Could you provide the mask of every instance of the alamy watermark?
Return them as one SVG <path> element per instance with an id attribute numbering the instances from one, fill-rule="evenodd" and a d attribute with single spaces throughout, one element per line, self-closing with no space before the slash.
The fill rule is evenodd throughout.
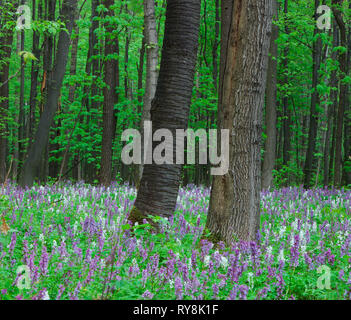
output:
<path id="1" fill-rule="evenodd" d="M 30 289 L 31 281 L 30 270 L 29 266 L 25 265 L 22 265 L 18 267 L 16 271 L 17 276 L 17 280 L 16 284 L 19 289 L 21 290 L 26 289 Z"/>
<path id="2" fill-rule="evenodd" d="M 31 27 L 31 10 L 29 6 L 27 5 L 20 5 L 17 10 L 17 14 L 21 14 L 20 15 L 17 20 L 16 28 L 17 30 L 30 29 Z"/>
<path id="3" fill-rule="evenodd" d="M 331 288 L 331 270 L 328 266 L 324 265 L 321 265 L 317 270 L 317 272 L 322 275 L 318 278 L 317 283 L 317 288 L 321 290 L 326 290 L 324 289 L 330 290 Z"/>
<path id="4" fill-rule="evenodd" d="M 317 25 L 318 29 L 323 30 L 330 30 L 331 28 L 331 9 L 329 6 L 325 5 L 320 5 L 317 9 L 317 14 L 320 15 L 317 20 Z"/>
<path id="5" fill-rule="evenodd" d="M 218 157 L 217 129 L 212 129 L 207 132 L 205 129 L 199 129 L 195 131 L 192 129 L 182 130 L 184 129 L 175 129 L 175 138 L 169 129 L 162 129 L 156 130 L 152 136 L 152 121 L 144 121 L 143 143 L 139 130 L 133 129 L 127 129 L 122 134 L 121 141 L 128 142 L 123 148 L 121 157 L 122 161 L 125 165 L 138 164 L 142 164 L 142 158 L 144 164 L 150 164 L 154 163 L 158 165 L 167 164 L 185 164 L 185 138 L 187 142 L 187 164 L 195 164 L 196 152 L 196 136 L 199 141 L 199 164 L 213 164 L 210 171 L 211 175 L 224 175 L 228 172 L 229 164 L 229 129 L 224 129 L 220 130 L 220 138 L 221 152 Z M 161 142 L 153 149 L 153 142 Z M 142 153 L 142 142 L 144 148 Z M 132 138 L 131 142 L 128 141 Z"/>

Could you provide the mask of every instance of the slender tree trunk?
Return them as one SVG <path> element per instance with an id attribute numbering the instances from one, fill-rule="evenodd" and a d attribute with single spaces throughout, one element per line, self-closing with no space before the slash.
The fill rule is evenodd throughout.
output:
<path id="1" fill-rule="evenodd" d="M 351 127 L 351 104 L 350 83 L 347 86 L 347 91 L 345 100 L 346 100 L 345 120 L 344 129 L 344 161 L 343 180 L 346 185 L 351 185 Z M 351 64 L 351 24 L 349 24 L 348 31 L 348 38 L 347 42 L 348 44 L 347 70 L 346 74 L 350 74 Z M 349 10 L 351 10 L 351 1 L 349 4 Z"/>
<path id="2" fill-rule="evenodd" d="M 158 36 L 156 28 L 155 5 L 155 0 L 144 0 L 144 23 L 145 27 L 144 32 L 145 37 L 146 53 L 147 57 L 146 70 L 146 77 L 145 90 L 143 102 L 143 107 L 141 123 L 141 131 L 143 139 L 147 139 L 148 138 L 143 136 L 144 128 L 144 122 L 149 121 L 151 117 L 150 113 L 151 107 L 151 103 L 155 95 L 157 83 L 158 71 L 157 73 L 158 59 Z M 139 167 L 139 177 L 142 178 L 143 168 L 143 163 Z M 142 155 L 144 152 L 143 143 L 142 145 Z"/>
<path id="3" fill-rule="evenodd" d="M 78 23 L 75 23 L 74 28 L 74 38 L 72 42 L 71 56 L 70 67 L 70 74 L 71 76 L 75 76 L 77 72 L 77 58 L 79 39 L 79 28 L 77 24 Z M 73 103 L 75 99 L 75 93 L 77 85 L 76 81 L 69 86 L 68 102 Z M 77 13 L 76 20 L 80 19 Z"/>
<path id="4" fill-rule="evenodd" d="M 28 147 L 31 145 L 34 134 L 35 120 L 35 110 L 37 103 L 37 91 L 38 83 L 39 67 L 40 51 L 39 44 L 40 36 L 37 31 L 33 30 L 33 52 L 34 56 L 39 60 L 35 61 L 32 61 L 31 80 L 30 98 L 29 102 L 30 112 L 29 110 L 28 132 L 29 143 Z M 32 3 L 33 10 L 32 17 L 33 20 L 36 20 L 36 0 L 33 0 Z M 39 0 L 38 7 L 38 18 L 41 19 L 42 17 L 42 2 Z"/>
<path id="5" fill-rule="evenodd" d="M 277 96 L 277 50 L 278 50 L 276 42 L 279 34 L 278 26 L 272 24 L 272 33 L 270 43 L 270 55 L 268 65 L 266 96 L 266 133 L 267 137 L 265 143 L 265 149 L 262 173 L 262 189 L 267 189 L 273 186 L 273 170 L 275 165 L 277 132 L 276 125 L 277 113 L 276 115 L 277 104 L 276 106 Z M 277 19 L 278 15 L 278 5 L 276 0 L 272 1 L 274 19 Z"/>
<path id="6" fill-rule="evenodd" d="M 315 182 L 314 186 L 317 187 L 319 183 L 319 178 L 322 167 L 322 163 L 323 161 L 322 156 L 325 152 L 324 148 L 325 148 L 327 138 L 328 130 L 328 118 L 329 108 L 330 108 L 328 104 L 328 95 L 325 94 L 323 98 L 324 108 L 324 114 L 321 120 L 320 131 L 320 135 L 321 137 L 319 145 L 319 151 L 318 151 L 320 155 L 318 158 L 316 176 Z M 329 47 L 330 46 L 326 45 L 323 56 L 323 63 L 327 58 L 329 54 Z M 329 86 L 330 82 L 328 78 L 326 77 L 324 78 L 325 86 Z"/>
<path id="7" fill-rule="evenodd" d="M 224 27 L 229 21 L 229 31 L 227 40 L 223 40 L 222 44 L 227 44 L 227 53 L 225 57 L 225 67 L 220 76 L 222 78 L 221 97 L 219 101 L 219 128 L 231 130 L 229 141 L 229 172 L 223 176 L 215 176 L 213 180 L 208 218 L 206 226 L 212 234 L 211 239 L 216 242 L 222 240 L 229 244 L 238 239 L 249 241 L 255 240 L 259 226 L 261 175 L 261 153 L 262 111 L 264 103 L 264 94 L 266 81 L 272 17 L 272 0 L 235 0 L 230 20 L 222 19 Z"/>
<path id="8" fill-rule="evenodd" d="M 322 42 L 320 37 L 313 43 L 312 53 L 313 57 L 312 89 L 311 105 L 310 114 L 310 122 L 308 140 L 308 145 L 304 169 L 304 187 L 309 188 L 312 184 L 313 164 L 315 160 L 314 154 L 315 154 L 317 134 L 318 122 L 318 117 L 317 106 L 320 102 L 320 98 L 317 90 L 317 86 L 319 83 L 319 76 L 318 74 L 321 62 Z M 315 13 L 319 7 L 320 1 L 319 0 L 315 0 Z M 314 32 L 314 37 L 320 34 L 320 30 L 316 26 Z"/>
<path id="9" fill-rule="evenodd" d="M 339 103 L 337 117 L 336 140 L 335 153 L 334 176 L 334 186 L 341 186 L 342 168 L 342 144 L 343 132 L 344 112 L 347 101 L 347 93 L 348 87 L 347 83 L 342 81 L 347 75 L 347 52 L 339 52 L 340 78 L 340 82 Z M 340 9 L 334 6 L 333 11 L 335 17 L 340 31 L 340 45 L 346 48 L 347 46 L 347 35 L 346 25 L 341 12 Z M 333 5 L 341 5 L 343 1 L 337 0 L 333 0 Z"/>
<path id="10" fill-rule="evenodd" d="M 201 0 L 169 0 L 167 4 L 165 30 L 160 71 L 157 87 L 151 110 L 151 116 L 153 132 L 161 128 L 170 130 L 175 138 L 176 129 L 186 129 L 188 121 L 197 56 Z M 142 222 L 149 214 L 169 217 L 173 214 L 175 207 L 180 183 L 181 165 L 173 164 L 164 164 L 158 165 L 153 162 L 153 164 L 145 164 L 143 174 L 134 207 L 129 217 L 131 222 Z M 173 161 L 175 157 L 175 141 L 173 141 Z M 152 151 L 158 144 L 153 143 Z"/>
<path id="11" fill-rule="evenodd" d="M 145 49 L 146 45 L 145 44 L 145 35 L 143 35 L 139 58 L 139 63 L 137 67 L 138 73 L 138 114 L 142 114 L 143 96 L 140 91 L 143 89 L 143 83 L 144 65 Z M 142 116 L 141 118 L 140 116 L 140 128 L 141 126 Z"/>
<path id="12" fill-rule="evenodd" d="M 43 79 L 41 87 L 41 100 L 40 115 L 42 115 L 45 106 L 47 102 L 48 96 L 48 90 L 49 84 L 52 79 L 53 65 L 53 60 L 55 48 L 55 37 L 51 36 L 46 33 L 44 39 L 43 70 Z M 39 181 L 45 182 L 49 173 L 49 166 L 50 138 L 46 146 L 42 157 L 41 157 L 38 174 L 39 176 Z M 45 0 L 45 16 L 47 20 L 51 21 L 55 21 L 56 0 Z M 28 150 L 27 157 L 29 154 Z"/>
<path id="13" fill-rule="evenodd" d="M 74 179 L 80 181 L 84 175 L 84 169 L 83 171 L 84 166 L 82 165 L 82 161 L 84 158 L 84 154 L 82 157 L 83 150 L 78 150 L 78 154 L 75 155 L 73 162 L 74 162 L 73 175 Z M 86 63 L 85 68 L 85 75 L 91 75 L 92 65 L 93 43 L 92 44 L 93 38 L 93 24 L 89 31 L 89 47 L 87 55 Z M 89 106 L 90 86 L 85 84 L 83 91 L 82 106 L 86 108 L 86 109 L 89 114 Z M 86 121 L 87 122 L 83 124 L 85 128 L 89 128 L 89 116 L 85 117 Z M 82 136 L 78 133 L 78 141 L 81 141 Z M 81 122 L 83 122 L 83 116 L 81 116 Z"/>
<path id="14" fill-rule="evenodd" d="M 22 163 L 24 157 L 25 149 L 24 145 L 25 133 L 25 113 L 24 106 L 25 74 L 25 68 L 23 56 L 21 56 L 21 70 L 19 80 L 20 84 L 19 95 L 19 116 L 18 139 L 18 156 L 19 156 L 18 160 L 19 170 L 21 169 Z M 18 38 L 20 50 L 21 52 L 24 51 L 25 37 L 24 29 L 18 32 Z M 24 1 L 22 0 L 20 4 L 24 4 Z"/>
<path id="15" fill-rule="evenodd" d="M 1 32 L 0 39 L 0 58 L 3 62 L 0 66 L 0 183 L 5 181 L 6 175 L 6 166 L 7 144 L 7 124 L 6 117 L 9 106 L 9 83 L 5 81 L 7 81 L 9 77 L 10 58 L 11 54 L 11 49 L 13 38 L 13 34 L 12 30 L 2 29 L 2 24 L 6 22 L 1 20 L 0 25 Z"/>
<path id="16" fill-rule="evenodd" d="M 337 103 L 337 93 L 334 89 L 329 96 L 333 104 L 328 107 L 327 120 L 327 129 L 325 142 L 324 153 L 324 173 L 323 182 L 324 186 L 328 186 L 330 179 L 330 166 L 333 162 L 333 156 L 332 156 L 334 148 L 330 147 L 330 143 L 332 136 L 335 110 Z M 333 23 L 333 48 L 337 47 L 338 43 L 338 31 L 337 26 L 335 20 Z M 337 75 L 336 70 L 333 70 L 331 74 L 330 80 L 330 84 L 332 88 L 337 88 Z M 333 51 L 331 55 L 331 59 L 334 60 L 336 59 L 337 55 L 336 51 Z"/>
<path id="17" fill-rule="evenodd" d="M 67 144 L 65 149 L 62 155 L 62 162 L 60 168 L 59 174 L 58 181 L 60 181 L 63 175 L 67 172 L 69 159 L 70 159 L 70 152 L 71 142 L 73 137 L 74 131 L 78 124 L 80 120 L 80 115 L 82 108 L 81 107 L 75 119 L 73 127 L 69 132 L 68 128 L 65 133 L 67 138 Z M 79 28 L 76 22 L 73 27 L 74 33 L 74 37 L 72 43 L 70 63 L 70 76 L 75 76 L 77 69 L 77 58 L 79 39 Z M 77 83 L 75 82 L 71 84 L 70 83 L 69 88 L 68 101 L 72 104 L 75 99 L 75 94 Z M 79 17 L 78 11 L 75 20 L 78 21 Z"/>
<path id="18" fill-rule="evenodd" d="M 101 161 L 100 183 L 106 186 L 111 185 L 112 173 L 112 149 L 114 137 L 116 130 L 116 120 L 114 106 L 118 101 L 118 96 L 116 92 L 117 82 L 116 72 L 118 68 L 118 59 L 113 59 L 109 58 L 105 60 L 104 67 L 104 80 L 106 85 L 104 88 L 103 122 L 102 148 Z M 106 25 L 105 50 L 105 58 L 118 52 L 118 38 L 111 37 L 114 27 L 110 20 L 114 16 L 113 9 L 110 7 L 114 4 L 114 0 L 105 0 L 104 4 L 108 11 L 106 15 L 110 18 Z"/>
<path id="19" fill-rule="evenodd" d="M 97 83 L 98 83 L 97 78 L 101 77 L 100 70 L 100 57 L 102 56 L 99 51 L 99 41 L 97 35 L 100 28 L 99 19 L 97 19 L 99 16 L 97 9 L 100 4 L 100 0 L 92 0 L 92 7 L 91 24 L 92 22 L 91 31 L 91 42 L 90 42 L 92 62 L 91 63 L 93 80 L 91 86 L 91 90 L 89 95 L 91 96 L 88 112 L 91 113 L 92 110 L 97 110 L 99 107 L 99 102 L 98 97 L 100 93 Z M 86 161 L 85 164 L 85 179 L 89 182 L 93 182 L 96 176 L 96 170 L 95 163 Z M 89 113 L 87 120 L 88 135 L 91 135 L 90 126 L 90 115 Z M 92 152 L 92 157 L 95 158 L 96 154 L 95 149 Z"/>
<path id="20" fill-rule="evenodd" d="M 283 144 L 283 165 L 288 166 L 290 160 L 291 138 L 291 130 L 290 126 L 291 124 L 291 113 L 289 107 L 289 98 L 287 93 L 284 93 L 283 99 L 283 112 L 284 116 L 283 125 L 283 137 L 284 135 Z M 283 68 L 285 73 L 283 83 L 289 83 L 289 78 L 286 74 L 288 70 L 288 61 L 289 47 L 287 43 L 284 49 Z M 290 35 L 290 31 L 288 25 L 288 20 L 286 19 L 288 12 L 288 0 L 285 0 L 284 3 L 285 25 L 285 33 Z M 289 173 L 287 177 L 287 182 L 291 181 L 290 180 Z"/>
<path id="21" fill-rule="evenodd" d="M 142 112 L 143 100 L 143 96 L 141 93 L 143 86 L 144 64 L 146 47 L 145 34 L 145 26 L 144 24 L 144 29 L 141 47 L 140 49 L 139 62 L 137 66 L 138 76 L 138 95 L 137 100 L 138 98 L 138 103 L 137 112 L 141 115 L 139 119 L 138 117 L 139 127 L 142 128 Z M 133 175 L 133 182 L 135 186 L 138 186 L 141 178 L 140 169 L 140 165 L 135 165 Z"/>
<path id="22" fill-rule="evenodd" d="M 29 151 L 28 157 L 24 165 L 23 172 L 20 181 L 21 186 L 32 186 L 34 181 L 38 166 L 39 166 L 41 157 L 48 142 L 50 130 L 58 105 L 59 98 L 66 67 L 68 54 L 70 43 L 70 36 L 72 31 L 76 8 L 77 10 L 77 0 L 64 0 L 62 4 L 62 19 L 65 23 L 68 31 L 64 30 L 60 32 L 57 49 L 56 61 L 54 65 L 53 76 L 48 85 L 48 91 L 46 105 L 41 117 L 35 137 L 34 141 Z"/>

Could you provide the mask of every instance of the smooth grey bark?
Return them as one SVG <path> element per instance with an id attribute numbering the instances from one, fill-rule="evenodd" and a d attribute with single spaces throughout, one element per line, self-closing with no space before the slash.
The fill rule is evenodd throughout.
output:
<path id="1" fill-rule="evenodd" d="M 74 21 L 75 13 L 77 9 L 77 0 L 64 0 L 62 4 L 62 19 L 65 23 L 67 31 L 63 30 L 60 32 L 57 47 L 57 51 L 52 78 L 48 80 L 48 87 L 46 104 L 40 119 L 33 143 L 30 148 L 28 154 L 28 158 L 26 159 L 20 179 L 20 185 L 23 187 L 28 186 L 28 187 L 32 186 L 37 173 L 37 170 L 40 165 L 42 155 L 48 143 L 50 130 L 58 105 L 58 101 L 66 68 L 67 61 L 70 43 L 70 37 L 72 30 Z"/>
<path id="2" fill-rule="evenodd" d="M 157 69 L 158 63 L 158 36 L 156 27 L 155 6 L 155 0 L 144 0 L 144 32 L 146 52 L 146 74 L 145 91 L 143 101 L 143 108 L 141 122 L 141 133 L 143 138 L 147 140 L 147 137 L 143 137 L 144 127 L 144 122 L 151 119 L 151 113 L 150 115 L 151 105 L 152 101 L 155 95 L 157 83 L 158 73 Z M 139 178 L 141 179 L 143 171 L 143 163 L 139 167 Z M 144 147 L 142 143 L 142 155 L 144 152 Z"/>
<path id="3" fill-rule="evenodd" d="M 217 242 L 221 240 L 229 244 L 237 240 L 255 241 L 259 227 L 261 178 L 261 151 L 262 111 L 264 103 L 264 94 L 266 82 L 272 19 L 272 0 L 235 0 L 229 21 L 222 17 L 222 23 L 229 23 L 228 37 L 222 43 L 227 44 L 227 54 L 220 56 L 225 67 L 221 72 L 222 84 L 221 89 L 221 98 L 219 102 L 219 111 L 218 128 L 230 130 L 229 147 L 229 172 L 223 176 L 215 176 L 213 180 L 208 217 L 206 227 L 211 233 L 211 240 Z"/>

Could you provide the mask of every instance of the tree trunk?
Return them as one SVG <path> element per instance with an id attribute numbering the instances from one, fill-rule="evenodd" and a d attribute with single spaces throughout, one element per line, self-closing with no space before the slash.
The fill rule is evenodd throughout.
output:
<path id="1" fill-rule="evenodd" d="M 29 102 L 30 109 L 29 114 L 28 128 L 27 129 L 28 133 L 27 134 L 29 139 L 29 143 L 28 147 L 31 145 L 34 134 L 35 118 L 35 110 L 37 103 L 37 89 L 38 85 L 39 65 L 39 58 L 40 54 L 39 43 L 40 37 L 39 33 L 33 30 L 33 54 L 38 60 L 32 62 L 31 79 L 30 99 Z M 33 9 L 32 18 L 34 21 L 36 18 L 36 0 L 32 0 L 32 5 Z M 39 1 L 38 6 L 38 18 L 41 19 L 42 17 L 42 3 L 43 2 Z"/>
<path id="2" fill-rule="evenodd" d="M 98 110 L 99 106 L 99 101 L 98 97 L 100 93 L 100 91 L 97 84 L 98 82 L 97 78 L 101 77 L 100 70 L 100 59 L 101 55 L 99 49 L 100 46 L 98 37 L 97 36 L 100 28 L 99 19 L 99 14 L 97 9 L 100 4 L 100 0 L 92 0 L 91 28 L 90 32 L 91 36 L 91 40 L 89 45 L 91 49 L 91 57 L 92 61 L 91 63 L 92 73 L 93 79 L 91 85 L 91 90 L 89 94 L 90 98 L 90 102 L 88 112 L 87 121 L 88 135 L 91 136 L 90 125 L 91 110 Z M 94 162 L 85 161 L 85 179 L 89 182 L 94 182 L 96 175 L 96 167 Z M 92 157 L 95 158 L 96 154 L 95 150 L 92 150 Z"/>
<path id="3" fill-rule="evenodd" d="M 23 56 L 21 56 L 21 70 L 19 80 L 20 84 L 19 95 L 19 111 L 18 144 L 18 153 L 19 159 L 18 157 L 19 171 L 23 165 L 23 161 L 25 150 L 24 146 L 25 132 L 25 113 L 24 106 L 25 74 L 25 68 Z M 24 51 L 25 37 L 24 29 L 18 32 L 18 38 L 20 50 L 21 52 Z M 22 6 L 25 2 L 22 0 L 21 2 Z"/>
<path id="4" fill-rule="evenodd" d="M 73 162 L 73 178 L 80 181 L 84 175 L 85 172 L 83 171 L 84 167 L 82 164 L 82 159 L 83 161 L 85 153 L 83 155 L 84 150 L 78 150 L 78 154 L 75 155 Z M 89 31 L 89 47 L 87 55 L 85 69 L 85 73 L 87 76 L 91 74 L 92 66 L 93 42 L 92 44 L 94 30 L 92 25 Z M 89 113 L 89 109 L 90 85 L 84 85 L 83 91 L 82 106 L 86 108 L 88 114 Z M 87 123 L 84 123 L 84 128 L 89 128 L 89 116 L 85 117 L 81 116 L 81 123 L 85 118 Z M 78 141 L 80 142 L 82 138 L 80 134 L 78 134 Z M 92 15 L 91 19 L 93 19 Z M 93 15 L 93 11 L 92 14 Z"/>
<path id="5" fill-rule="evenodd" d="M 334 186 L 341 186 L 342 162 L 342 146 L 343 130 L 344 112 L 347 101 L 347 93 L 348 87 L 347 83 L 342 81 L 347 75 L 347 52 L 339 52 L 340 78 L 339 103 L 337 117 L 336 140 L 335 153 L 334 176 Z M 339 28 L 340 32 L 340 45 L 347 48 L 347 35 L 346 25 L 341 12 L 337 7 L 333 7 L 333 12 Z M 339 5 L 343 2 L 339 0 L 333 0 L 333 5 Z"/>
<path id="6" fill-rule="evenodd" d="M 155 0 L 144 0 L 144 22 L 145 26 L 144 33 L 145 39 L 147 60 L 146 65 L 146 77 L 145 90 L 143 102 L 143 107 L 141 123 L 141 131 L 143 139 L 147 139 L 148 138 L 143 136 L 144 128 L 144 122 L 149 121 L 151 117 L 150 113 L 151 107 L 151 103 L 155 95 L 158 74 L 157 70 L 158 62 L 158 36 L 156 28 L 155 7 Z M 143 163 L 139 167 L 139 177 L 142 178 L 143 168 Z M 142 155 L 144 150 L 142 143 Z"/>
<path id="7" fill-rule="evenodd" d="M 20 186 L 32 186 L 34 181 L 38 166 L 40 165 L 40 161 L 45 148 L 48 142 L 50 130 L 58 105 L 59 98 L 66 67 L 70 43 L 70 36 L 72 31 L 74 20 L 75 12 L 77 8 L 77 0 L 64 0 L 62 4 L 62 19 L 66 24 L 66 29 L 69 31 L 64 30 L 60 32 L 57 48 L 57 53 L 55 61 L 52 79 L 48 82 L 48 91 L 46 105 L 42 114 L 40 120 L 34 141 L 29 151 L 27 160 L 26 159 L 20 181 Z"/>
<path id="8" fill-rule="evenodd" d="M 287 94 L 288 93 L 284 93 L 283 100 L 282 98 L 284 118 L 283 123 L 283 137 L 284 135 L 283 144 L 283 165 L 288 166 L 290 160 L 291 138 L 291 130 L 290 126 L 291 124 L 291 113 L 289 107 L 289 102 L 288 104 L 289 98 Z M 289 78 L 286 73 L 288 72 L 288 61 L 289 47 L 287 43 L 284 49 L 283 68 L 285 73 L 283 83 L 285 84 L 289 83 Z M 288 0 L 285 0 L 284 4 L 285 24 L 285 33 L 289 35 L 290 31 L 288 25 L 289 22 L 286 18 L 288 11 Z M 289 174 L 288 172 L 287 181 L 288 183 L 290 180 Z"/>
<path id="9" fill-rule="evenodd" d="M 351 185 L 351 127 L 351 116 L 350 83 L 347 86 L 347 91 L 345 100 L 346 100 L 345 120 L 344 129 L 344 161 L 343 180 L 346 186 Z M 348 47 L 347 70 L 346 74 L 350 74 L 351 64 L 351 26 L 349 23 L 348 32 L 348 41 L 347 39 Z M 349 4 L 349 8 L 351 11 L 351 1 Z"/>
<path id="10" fill-rule="evenodd" d="M 52 80 L 53 64 L 53 58 L 55 55 L 55 37 L 45 33 L 44 43 L 43 66 L 43 79 L 41 87 L 41 99 L 40 116 L 43 112 L 48 98 L 48 92 L 49 84 Z M 40 161 L 39 170 L 39 181 L 45 182 L 47 178 L 49 171 L 49 162 L 50 146 L 49 142 L 45 147 L 45 151 Z M 51 21 L 55 21 L 56 0 L 45 0 L 45 16 L 47 20 Z M 29 150 L 27 154 L 29 154 Z"/>
<path id="11" fill-rule="evenodd" d="M 334 116 L 337 103 L 337 91 L 331 91 L 330 99 L 333 103 L 328 107 L 327 124 L 327 130 L 325 142 L 324 153 L 324 173 L 323 182 L 324 186 L 329 186 L 330 176 L 330 168 L 333 161 L 333 156 L 332 156 L 334 148 L 330 144 L 332 136 L 334 121 Z M 337 47 L 338 43 L 338 31 L 337 26 L 335 20 L 333 26 L 333 48 Z M 337 75 L 336 70 L 333 70 L 331 74 L 330 80 L 330 84 L 332 88 L 337 88 Z M 331 55 L 331 59 L 334 60 L 336 59 L 337 55 L 336 51 L 333 51 Z"/>
<path id="12" fill-rule="evenodd" d="M 229 244 L 239 239 L 246 241 L 255 241 L 259 227 L 261 175 L 261 153 L 262 110 L 264 103 L 264 94 L 266 81 L 272 17 L 272 0 L 235 0 L 230 20 L 222 18 L 222 22 L 225 27 L 229 21 L 229 32 L 227 40 L 223 39 L 222 44 L 227 44 L 227 52 L 224 63 L 226 68 L 221 72 L 222 84 L 222 93 L 219 102 L 219 128 L 231 130 L 229 141 L 229 172 L 223 176 L 215 176 L 213 180 L 208 218 L 206 226 L 211 233 L 211 240 L 216 242 L 222 240 Z"/>
<path id="13" fill-rule="evenodd" d="M 104 88 L 103 122 L 102 148 L 101 161 L 100 183 L 106 186 L 111 185 L 112 173 L 112 149 L 114 137 L 116 130 L 116 120 L 114 106 L 118 101 L 118 95 L 116 92 L 117 85 L 118 59 L 112 59 L 108 56 L 118 53 L 118 37 L 111 37 L 114 27 L 111 20 L 114 15 L 113 9 L 110 7 L 114 4 L 114 0 L 105 0 L 104 4 L 108 11 L 106 15 L 109 18 L 106 23 L 105 52 L 105 57 L 109 57 L 105 60 L 104 67 L 104 80 L 106 85 Z"/>
<path id="14" fill-rule="evenodd" d="M 7 123 L 6 121 L 7 111 L 9 107 L 9 83 L 5 81 L 7 81 L 9 77 L 9 72 L 11 51 L 11 47 L 13 39 L 13 34 L 12 30 L 2 29 L 2 24 L 6 22 L 1 20 L 0 23 L 1 34 L 0 37 L 0 60 L 5 61 L 0 66 L 0 183 L 5 181 L 6 175 L 6 165 L 7 143 Z"/>
<path id="15" fill-rule="evenodd" d="M 320 132 L 319 136 L 321 136 L 321 138 L 319 144 L 319 149 L 318 153 L 321 155 L 318 158 L 316 176 L 314 187 L 316 188 L 318 186 L 319 182 L 319 178 L 321 170 L 322 162 L 322 156 L 325 152 L 324 148 L 325 148 L 328 132 L 328 119 L 329 109 L 328 100 L 329 96 L 326 94 L 322 97 L 323 99 L 324 107 L 324 114 L 322 118 L 321 116 Z M 330 47 L 326 44 L 325 49 L 323 55 L 322 54 L 323 63 L 327 58 L 329 54 Z M 326 77 L 324 78 L 325 86 L 329 86 L 331 85 L 330 80 Z"/>
<path id="16" fill-rule="evenodd" d="M 315 160 L 314 154 L 315 154 L 317 134 L 318 122 L 318 117 L 317 106 L 320 102 L 320 98 L 317 90 L 317 86 L 319 83 L 319 76 L 318 74 L 321 62 L 322 42 L 321 38 L 319 37 L 313 44 L 312 54 L 313 58 L 312 89 L 311 105 L 310 114 L 310 120 L 308 140 L 308 145 L 304 169 L 304 186 L 307 190 L 312 184 L 313 165 Z M 315 0 L 315 13 L 319 7 L 320 1 L 319 0 Z M 314 32 L 314 38 L 318 34 L 320 34 L 320 30 L 316 26 Z"/>
<path id="17" fill-rule="evenodd" d="M 267 137 L 265 143 L 265 149 L 262 173 L 262 189 L 267 189 L 273 186 L 273 170 L 275 165 L 276 151 L 276 143 L 277 135 L 276 122 L 277 116 L 276 112 L 277 90 L 277 46 L 276 42 L 279 32 L 278 26 L 272 24 L 272 33 L 270 43 L 270 55 L 268 65 L 266 97 L 266 113 L 265 117 L 266 127 L 266 133 Z M 278 5 L 276 0 L 272 0 L 274 18 L 277 19 L 278 15 Z"/>
<path id="18" fill-rule="evenodd" d="M 161 128 L 170 130 L 175 138 L 176 129 L 183 129 L 187 128 L 197 56 L 201 0 L 169 0 L 167 4 L 165 30 L 160 71 L 155 97 L 152 103 L 151 116 L 153 132 Z M 180 181 L 181 165 L 173 164 L 164 164 L 158 165 L 154 162 L 150 164 L 145 164 L 143 174 L 134 207 L 129 218 L 132 223 L 141 222 L 149 214 L 169 217 L 174 213 Z M 173 160 L 175 160 L 175 147 L 173 149 Z M 156 147 L 158 143 L 153 143 L 152 150 Z M 173 147 L 175 146 L 175 141 L 173 141 Z"/>

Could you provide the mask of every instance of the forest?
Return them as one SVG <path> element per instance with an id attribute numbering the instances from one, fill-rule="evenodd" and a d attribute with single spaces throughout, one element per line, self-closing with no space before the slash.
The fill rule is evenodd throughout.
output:
<path id="1" fill-rule="evenodd" d="M 0 300 L 351 300 L 351 0 L 0 0 Z"/>

